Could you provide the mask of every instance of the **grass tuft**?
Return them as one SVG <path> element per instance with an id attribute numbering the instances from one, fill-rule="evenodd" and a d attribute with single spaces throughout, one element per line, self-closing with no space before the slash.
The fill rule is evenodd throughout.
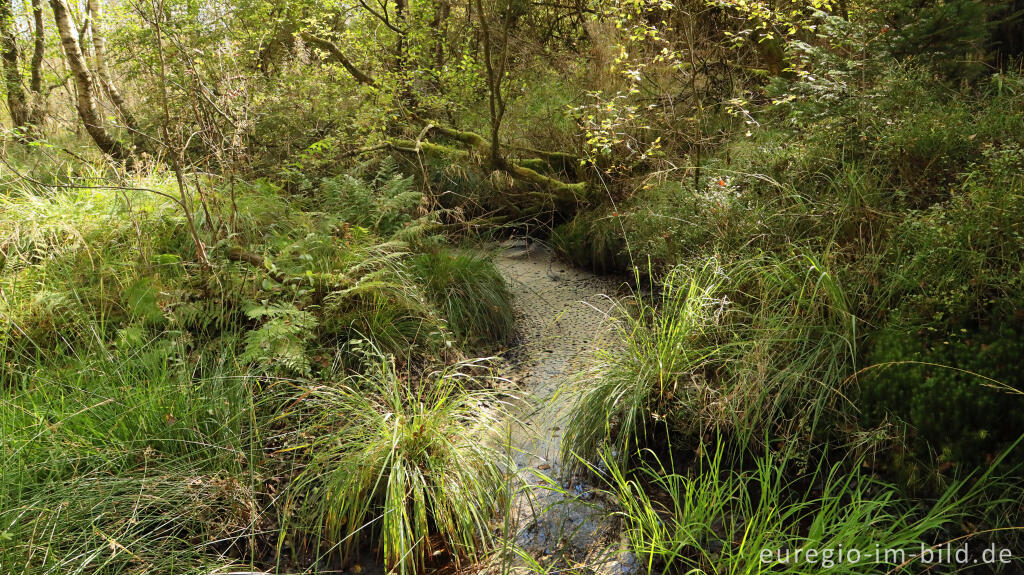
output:
<path id="1" fill-rule="evenodd" d="M 627 470 L 607 451 L 602 455 L 611 495 L 618 505 L 633 550 L 644 563 L 647 573 L 696 573 L 733 574 L 826 572 L 848 574 L 899 572 L 909 565 L 925 568 L 928 564 L 915 561 L 923 546 L 940 545 L 948 538 L 946 529 L 963 525 L 978 509 L 979 493 L 1001 487 L 1001 480 L 989 471 L 977 478 L 955 482 L 935 501 L 928 503 L 904 499 L 898 488 L 860 472 L 861 463 L 812 466 L 807 472 L 787 475 L 796 463 L 775 452 L 760 456 L 751 470 L 728 469 L 722 441 L 714 452 L 704 452 L 692 474 L 674 473 L 649 452 L 638 469 Z"/>
<path id="2" fill-rule="evenodd" d="M 727 303 L 719 294 L 725 279 L 716 261 L 712 260 L 703 268 L 694 271 L 678 267 L 665 277 L 656 296 L 634 293 L 633 306 L 619 305 L 617 326 L 623 346 L 620 350 L 604 353 L 604 363 L 584 384 L 584 388 L 569 417 L 563 441 L 563 461 L 575 461 L 577 457 L 594 462 L 606 443 L 612 447 L 612 456 L 622 463 L 647 435 L 651 423 L 668 410 L 673 410 L 680 396 L 693 386 L 684 379 L 694 383 L 699 371 L 717 352 L 710 339 L 711 329 L 721 318 Z"/>
<path id="3" fill-rule="evenodd" d="M 461 340 L 503 344 L 511 338 L 514 328 L 512 296 L 504 279 L 490 261 L 484 257 L 472 254 L 437 250 L 417 255 L 412 258 L 411 269 L 418 276 L 428 297 L 446 318 L 451 329 Z"/>
<path id="4" fill-rule="evenodd" d="M 388 567 L 403 573 L 421 573 L 435 552 L 447 550 L 456 561 L 479 559 L 493 537 L 488 523 L 505 509 L 504 471 L 510 463 L 497 445 L 501 410 L 492 392 L 465 390 L 469 377 L 452 370 L 414 384 L 396 371 L 393 361 L 381 358 L 365 374 L 353 376 L 340 385 L 319 385 L 303 390 L 306 416 L 301 435 L 313 439 L 298 447 L 309 451 L 311 462 L 297 482 L 291 497 L 302 502 L 302 514 L 314 522 L 304 527 L 321 536 L 325 550 L 337 549 L 346 561 L 367 537 L 379 543 L 379 553 Z"/>

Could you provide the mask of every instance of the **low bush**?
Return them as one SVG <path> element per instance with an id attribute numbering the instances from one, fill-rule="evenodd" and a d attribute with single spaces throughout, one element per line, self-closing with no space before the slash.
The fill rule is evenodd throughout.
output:
<path id="1" fill-rule="evenodd" d="M 372 179 L 367 180 L 347 174 L 322 179 L 313 201 L 317 210 L 324 212 L 329 218 L 337 218 L 352 226 L 364 227 L 383 237 L 389 237 L 411 223 L 417 216 L 416 212 L 423 195 L 415 188 L 413 178 L 402 174 L 396 160 L 388 155 L 381 163 Z"/>
<path id="2" fill-rule="evenodd" d="M 907 438 L 915 457 L 939 465 L 965 463 L 973 467 L 990 463 L 1001 450 L 1018 439 L 1024 428 L 1024 377 L 1014 363 L 1024 355 L 1024 328 L 1019 321 L 1008 320 L 1004 324 L 974 331 L 963 330 L 941 339 L 900 331 L 884 330 L 875 336 L 867 360 L 870 367 L 861 378 L 859 405 L 865 425 L 874 426 L 893 416 L 911 426 Z"/>

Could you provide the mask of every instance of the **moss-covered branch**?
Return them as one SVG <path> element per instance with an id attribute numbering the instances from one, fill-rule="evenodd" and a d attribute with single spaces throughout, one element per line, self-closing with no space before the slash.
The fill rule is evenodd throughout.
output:
<path id="1" fill-rule="evenodd" d="M 520 165 L 537 171 L 551 171 L 557 173 L 563 173 L 570 177 L 576 177 L 577 173 L 577 169 L 580 164 L 580 158 L 576 155 L 563 152 L 556 152 L 540 150 L 526 147 L 513 147 L 513 149 L 524 153 L 530 157 L 526 159 L 517 161 Z"/>
<path id="2" fill-rule="evenodd" d="M 517 148 L 538 157 L 521 159 L 502 159 L 499 165 L 490 168 L 507 172 L 514 180 L 540 188 L 542 197 L 559 201 L 578 201 L 587 197 L 590 190 L 589 182 L 567 183 L 540 172 L 565 173 L 573 177 L 576 173 L 575 168 L 579 161 L 575 155 L 559 152 L 549 152 L 524 148 Z M 416 140 L 394 139 L 378 145 L 361 148 L 345 154 L 347 156 L 373 152 L 386 148 L 403 153 L 455 157 L 469 161 L 473 154 L 485 161 L 492 162 L 493 155 L 490 143 L 482 136 L 474 132 L 455 129 L 426 122 L 415 118 L 426 125 Z M 431 142 L 425 139 L 430 133 L 437 133 L 470 149 L 469 150 Z"/>
<path id="3" fill-rule="evenodd" d="M 321 294 L 351 286 L 351 280 L 340 275 L 318 273 L 299 276 L 289 276 L 271 266 L 263 256 L 250 252 L 239 246 L 231 246 L 224 251 L 227 259 L 238 262 L 247 263 L 266 272 L 269 278 L 279 284 L 287 286 L 308 286 L 313 288 L 316 292 Z"/>
<path id="4" fill-rule="evenodd" d="M 570 199 L 578 201 L 584 199 L 589 194 L 589 184 L 586 182 L 566 183 L 551 177 L 542 174 L 530 168 L 521 166 L 512 161 L 507 161 L 507 169 L 514 179 L 531 183 L 537 185 L 550 191 L 560 199 L 566 200 Z"/>
<path id="5" fill-rule="evenodd" d="M 585 182 L 567 183 L 539 173 L 546 166 L 556 171 L 563 171 L 574 175 L 578 159 L 570 154 L 555 152 L 545 152 L 522 148 L 540 157 L 522 160 L 503 159 L 498 166 L 491 167 L 508 172 L 513 179 L 538 186 L 559 200 L 579 200 L 587 196 L 589 191 L 589 184 Z M 470 147 L 484 158 L 493 158 L 491 146 L 485 138 L 473 132 L 433 125 L 430 131 L 435 131 L 448 138 Z M 564 168 L 571 167 L 572 171 Z"/>

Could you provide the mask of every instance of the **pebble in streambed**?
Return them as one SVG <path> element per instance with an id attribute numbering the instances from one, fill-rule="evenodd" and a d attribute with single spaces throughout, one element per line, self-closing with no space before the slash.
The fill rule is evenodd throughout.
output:
<path id="1" fill-rule="evenodd" d="M 549 250 L 535 243 L 508 244 L 495 262 L 515 296 L 516 317 L 521 339 L 505 377 L 516 382 L 519 394 L 525 396 L 509 432 L 520 477 L 528 487 L 514 501 L 515 544 L 546 566 L 572 567 L 579 571 L 612 575 L 628 575 L 640 571 L 640 565 L 627 546 L 618 524 L 592 486 L 575 477 L 563 477 L 559 452 L 564 420 L 577 394 L 567 391 L 568 384 L 595 365 L 595 350 L 614 348 L 614 334 L 608 316 L 621 283 L 571 268 L 556 260 Z M 525 563 L 520 558 L 512 562 L 515 570 L 526 570 Z"/>

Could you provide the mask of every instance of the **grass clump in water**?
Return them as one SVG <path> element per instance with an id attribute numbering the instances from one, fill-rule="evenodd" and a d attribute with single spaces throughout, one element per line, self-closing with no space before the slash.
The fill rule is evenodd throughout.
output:
<path id="1" fill-rule="evenodd" d="M 606 479 L 633 548 L 649 573 L 779 573 L 794 574 L 823 571 L 850 574 L 898 572 L 906 568 L 926 568 L 928 563 L 916 561 L 922 550 L 946 543 L 948 528 L 964 524 L 984 505 L 1007 503 L 980 498 L 983 491 L 1003 488 L 996 476 L 989 471 L 972 480 L 955 481 L 938 499 L 929 503 L 904 499 L 899 489 L 860 471 L 862 461 L 812 467 L 777 453 L 765 453 L 747 471 L 730 467 L 721 442 L 714 451 L 702 451 L 692 474 L 674 472 L 649 451 L 638 469 L 623 468 L 605 451 Z M 958 548 L 963 541 L 949 541 Z"/>
<path id="2" fill-rule="evenodd" d="M 656 288 L 656 295 L 635 295 L 635 309 L 621 308 L 618 316 L 623 348 L 604 352 L 604 363 L 582 382 L 581 395 L 571 413 L 564 441 L 564 454 L 595 462 L 602 445 L 609 444 L 620 462 L 652 441 L 649 431 L 659 424 L 669 433 L 690 439 L 718 431 L 731 434 L 740 448 L 758 447 L 764 437 L 803 438 L 822 432 L 821 419 L 841 416 L 843 382 L 855 364 L 856 321 L 848 311 L 845 295 L 827 264 L 828 257 L 805 253 L 783 259 L 767 253 L 724 264 L 712 257 L 700 267 L 681 265 L 672 269 Z"/>
<path id="3" fill-rule="evenodd" d="M 569 462 L 580 456 L 589 461 L 595 461 L 604 444 L 612 445 L 615 460 L 623 461 L 646 436 L 655 414 L 665 413 L 681 390 L 681 375 L 695 373 L 717 353 L 711 339 L 711 328 L 719 319 L 725 302 L 718 294 L 724 280 L 716 261 L 692 274 L 680 267 L 666 277 L 657 296 L 638 294 L 633 298 L 634 307 L 621 303 L 617 312 L 621 319 L 616 325 L 623 345 L 622 349 L 604 353 L 604 361 L 585 382 L 580 396 L 569 416 L 563 441 L 563 460 Z"/>

